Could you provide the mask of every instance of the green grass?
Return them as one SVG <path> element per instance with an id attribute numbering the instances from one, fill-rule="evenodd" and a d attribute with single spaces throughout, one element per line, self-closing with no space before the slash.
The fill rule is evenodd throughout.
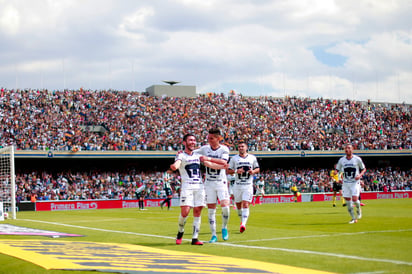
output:
<path id="1" fill-rule="evenodd" d="M 363 208 L 363 218 L 356 224 L 347 224 L 350 219 L 347 209 L 340 206 L 333 208 L 329 202 L 274 204 L 258 205 L 252 208 L 246 232 L 239 234 L 239 219 L 235 211 L 231 209 L 230 230 L 230 240 L 224 244 L 206 244 L 201 247 L 191 246 L 187 240 L 180 246 L 176 246 L 173 239 L 176 235 L 178 214 L 180 209 L 176 207 L 169 211 L 158 208 L 150 208 L 146 211 L 139 211 L 135 209 L 121 209 L 43 212 L 18 212 L 18 220 L 8 220 L 4 222 L 15 225 L 62 232 L 86 235 L 86 237 L 63 238 L 59 240 L 122 243 L 148 246 L 162 249 L 183 251 L 242 258 L 340 273 L 412 273 L 412 199 L 395 199 L 391 200 L 368 200 Z M 0 253 L 0 273 L 88 273 L 71 271 L 47 271 L 28 262 L 4 255 Z M 200 240 L 208 241 L 210 237 L 206 209 L 203 214 Z M 43 237 L 11 236 L 0 235 L 0 239 L 46 239 Z M 81 227 L 99 228 L 116 231 L 133 232 L 137 234 L 124 234 L 86 229 Z M 66 226 L 28 221 L 26 219 L 81 226 L 77 228 Z M 190 239 L 192 218 L 188 218 L 185 239 Z M 163 236 L 167 238 L 141 236 L 137 233 Z M 218 210 L 218 228 L 220 225 L 220 210 Z"/>

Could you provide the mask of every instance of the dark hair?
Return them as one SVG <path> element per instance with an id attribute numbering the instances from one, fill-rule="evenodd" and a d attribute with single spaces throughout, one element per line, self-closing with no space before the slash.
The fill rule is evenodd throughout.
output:
<path id="1" fill-rule="evenodd" d="M 240 144 L 244 144 L 248 145 L 246 141 L 242 139 L 243 140 L 239 140 L 237 144 L 240 145 Z"/>
<path id="2" fill-rule="evenodd" d="M 189 133 L 187 134 L 185 134 L 183 138 L 183 141 L 186 142 L 188 138 L 188 137 L 192 136 L 195 137 L 193 134 Z"/>
<path id="3" fill-rule="evenodd" d="M 221 135 L 221 133 L 219 129 L 217 128 L 213 128 L 209 130 L 208 133 L 211 134 Z"/>

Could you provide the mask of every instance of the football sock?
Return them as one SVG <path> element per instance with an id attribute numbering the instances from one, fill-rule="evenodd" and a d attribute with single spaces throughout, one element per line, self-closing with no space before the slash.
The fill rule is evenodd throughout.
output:
<path id="1" fill-rule="evenodd" d="M 241 222 L 245 227 L 248 220 L 249 214 L 249 210 L 250 212 L 249 208 L 242 208 L 242 216 L 241 220 L 242 220 Z"/>
<path id="2" fill-rule="evenodd" d="M 347 202 L 347 208 L 350 215 L 353 220 L 355 220 L 356 219 L 354 213 L 353 207 L 353 203 L 351 200 Z"/>
<path id="3" fill-rule="evenodd" d="M 355 203 L 356 208 L 359 213 L 360 210 L 360 202 L 358 199 Z"/>
<path id="4" fill-rule="evenodd" d="M 194 217 L 193 222 L 193 232 L 192 239 L 197 239 L 199 234 L 201 222 L 201 217 Z"/>
<path id="5" fill-rule="evenodd" d="M 227 228 L 228 220 L 229 222 L 230 212 L 230 207 L 228 206 L 224 206 L 226 207 L 222 207 L 222 228 Z"/>
<path id="6" fill-rule="evenodd" d="M 187 217 L 183 217 L 182 215 L 179 215 L 178 224 L 178 232 L 184 232 L 184 228 L 186 223 Z"/>
<path id="7" fill-rule="evenodd" d="M 239 216 L 241 220 L 242 217 L 242 209 L 237 209 L 238 216 Z"/>
<path id="8" fill-rule="evenodd" d="M 214 236 L 216 235 L 216 209 L 210 209 L 209 207 L 208 212 L 208 217 L 210 228 L 213 237 Z"/>

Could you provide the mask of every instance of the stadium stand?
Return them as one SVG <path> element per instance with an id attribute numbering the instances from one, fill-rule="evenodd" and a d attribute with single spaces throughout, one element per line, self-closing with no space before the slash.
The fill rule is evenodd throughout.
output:
<path id="1" fill-rule="evenodd" d="M 316 150 L 331 150 L 340 149 L 343 143 L 352 142 L 356 149 L 365 150 L 412 149 L 411 105 L 401 104 L 386 104 L 345 100 L 341 101 L 337 100 L 301 98 L 246 97 L 239 95 L 226 96 L 222 94 L 199 95 L 195 98 L 179 97 L 152 97 L 143 93 L 120 91 L 65 90 L 61 91 L 33 90 L 13 90 L 1 89 L 0 100 L 0 146 L 14 145 L 18 150 L 71 150 L 75 151 L 138 150 L 154 150 L 163 151 L 178 150 L 183 148 L 178 141 L 185 132 L 189 131 L 200 137 L 201 145 L 205 143 L 207 129 L 213 126 L 220 127 L 225 134 L 224 142 L 233 147 L 238 139 L 248 139 L 251 151 Z"/>

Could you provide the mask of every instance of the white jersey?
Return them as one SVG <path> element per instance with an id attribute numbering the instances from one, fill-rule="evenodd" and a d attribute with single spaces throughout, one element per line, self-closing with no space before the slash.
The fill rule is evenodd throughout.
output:
<path id="1" fill-rule="evenodd" d="M 179 168 L 179 171 L 181 178 L 182 183 L 181 186 L 182 189 L 200 189 L 204 187 L 201 179 L 200 170 L 200 155 L 196 153 L 192 153 L 192 156 L 184 152 L 178 154 L 174 160 L 181 160 L 181 164 Z"/>
<path id="2" fill-rule="evenodd" d="M 256 185 L 259 189 L 263 189 L 265 185 L 265 181 L 263 180 L 258 180 L 257 182 L 256 180 Z"/>
<path id="3" fill-rule="evenodd" d="M 220 145 L 216 150 L 213 150 L 210 145 L 205 145 L 194 151 L 195 152 L 208 157 L 226 160 L 227 161 L 229 161 L 229 149 L 228 147 L 224 145 Z M 206 168 L 205 184 L 212 183 L 225 185 L 227 179 L 226 174 L 226 170 L 224 169 L 214 169 L 207 167 Z"/>
<path id="4" fill-rule="evenodd" d="M 253 170 L 260 167 L 259 166 L 257 159 L 254 155 L 249 154 L 248 153 L 246 157 L 241 157 L 240 155 L 236 155 L 232 157 L 229 163 L 229 168 L 235 171 L 235 188 L 243 188 L 252 187 L 253 189 L 253 176 L 248 173 L 249 170 Z M 242 168 L 245 172 L 240 174 L 236 172 L 236 170 Z"/>
<path id="5" fill-rule="evenodd" d="M 336 169 L 343 173 L 343 183 L 360 183 L 360 180 L 356 180 L 355 178 L 365 167 L 364 163 L 363 162 L 359 156 L 353 155 L 354 156 L 350 159 L 346 159 L 348 158 L 345 156 L 339 159 L 338 163 L 337 164 Z"/>

